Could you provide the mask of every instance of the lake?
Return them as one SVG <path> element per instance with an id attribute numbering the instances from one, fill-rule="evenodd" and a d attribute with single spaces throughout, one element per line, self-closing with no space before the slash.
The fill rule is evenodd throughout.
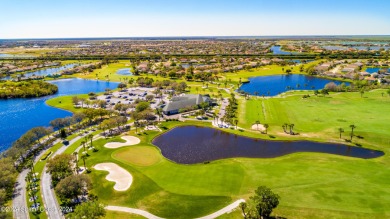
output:
<path id="1" fill-rule="evenodd" d="M 281 46 L 273 46 L 269 49 L 271 50 L 273 54 L 278 55 L 292 55 L 297 53 L 295 51 L 294 53 L 292 52 L 283 51 L 281 48 Z"/>
<path id="2" fill-rule="evenodd" d="M 130 76 L 132 75 L 131 69 L 129 68 L 124 68 L 122 69 L 118 69 L 116 73 L 117 74 L 121 75 Z"/>
<path id="3" fill-rule="evenodd" d="M 16 99 L 0 100 L 0 151 L 3 151 L 10 147 L 12 143 L 31 128 L 39 126 L 49 126 L 49 122 L 54 119 L 73 115 L 70 112 L 45 105 L 45 101 L 51 98 L 59 96 L 77 94 L 85 94 L 91 92 L 103 92 L 106 88 L 115 89 L 119 83 L 112 82 L 78 79 L 64 79 L 62 80 L 51 81 L 52 83 L 58 86 L 58 93 L 54 95 L 39 98 L 21 99 Z"/>
<path id="4" fill-rule="evenodd" d="M 66 69 L 74 67 L 77 64 L 67 64 L 67 65 L 51 68 L 47 68 L 34 71 L 25 73 L 23 73 L 26 78 L 27 77 L 30 77 L 34 75 L 37 76 L 43 76 L 52 75 Z M 11 76 L 7 76 L 7 77 L 2 78 L 6 80 L 11 80 L 12 78 Z M 21 73 L 15 73 L 12 75 L 18 75 L 23 74 Z"/>
<path id="5" fill-rule="evenodd" d="M 259 96 L 265 95 L 266 96 L 274 96 L 289 90 L 315 90 L 322 89 L 328 83 L 333 82 L 337 84 L 341 84 L 343 82 L 321 78 L 299 74 L 292 74 L 288 75 L 282 75 L 262 76 L 249 78 L 249 83 L 245 83 L 238 89 L 254 96 L 257 91 Z M 346 86 L 350 83 L 345 82 Z"/>
<path id="6" fill-rule="evenodd" d="M 177 163 L 186 164 L 194 164 L 228 158 L 244 157 L 251 158 L 272 158 L 299 152 L 311 152 L 324 153 L 352 157 L 368 159 L 383 156 L 384 152 L 359 147 L 336 144 L 305 141 L 271 141 L 255 139 L 250 138 L 228 133 L 220 130 L 206 127 L 187 126 L 177 127 L 159 136 L 153 140 L 153 144 L 160 148 L 163 156 Z"/>

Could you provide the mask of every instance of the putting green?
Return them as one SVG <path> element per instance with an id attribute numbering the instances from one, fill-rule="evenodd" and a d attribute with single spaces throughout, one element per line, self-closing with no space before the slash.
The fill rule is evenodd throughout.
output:
<path id="1" fill-rule="evenodd" d="M 113 153 L 113 158 L 127 164 L 145 167 L 150 166 L 151 166 L 160 162 L 162 158 L 159 151 L 156 148 L 148 146 L 132 146 L 134 147 L 130 147 L 124 148 Z"/>

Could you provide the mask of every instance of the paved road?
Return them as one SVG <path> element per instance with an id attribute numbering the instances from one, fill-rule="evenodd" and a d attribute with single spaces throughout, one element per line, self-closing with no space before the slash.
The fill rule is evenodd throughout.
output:
<path id="1" fill-rule="evenodd" d="M 14 209 L 13 213 L 13 217 L 19 219 L 27 219 L 29 218 L 28 207 L 26 201 L 26 186 L 25 177 L 26 177 L 29 170 L 25 169 L 19 175 L 17 179 L 17 185 L 14 190 L 13 205 L 13 209 Z"/>
<path id="2" fill-rule="evenodd" d="M 41 192 L 45 209 L 47 214 L 50 219 L 60 219 L 64 218 L 64 217 L 60 209 L 60 207 L 56 198 L 54 190 L 52 187 L 51 182 L 51 177 L 50 173 L 46 173 L 47 169 L 45 165 L 41 178 Z M 62 153 L 70 146 L 80 139 L 84 137 L 85 136 L 77 136 L 77 137 L 69 141 L 69 145 L 67 146 L 64 145 L 55 152 L 52 156 L 53 157 Z"/>
<path id="3" fill-rule="evenodd" d="M 26 185 L 25 176 L 26 178 L 27 174 L 29 171 L 28 169 L 24 169 L 19 175 L 17 179 L 16 186 L 14 190 L 14 194 L 12 203 L 14 211 L 13 212 L 13 217 L 19 219 L 27 219 L 29 218 L 28 205 L 26 202 Z M 51 148 L 47 149 L 42 151 L 34 158 L 34 164 L 38 161 L 41 156 L 48 150 Z M 58 144 L 59 140 L 53 142 L 53 145 Z"/>

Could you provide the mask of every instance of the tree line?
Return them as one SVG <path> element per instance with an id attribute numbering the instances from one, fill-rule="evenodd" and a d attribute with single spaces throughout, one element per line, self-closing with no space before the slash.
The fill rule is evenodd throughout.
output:
<path id="1" fill-rule="evenodd" d="M 41 81 L 27 80 L 29 81 L 4 81 L 0 80 L 0 99 L 15 98 L 25 98 L 38 97 L 50 95 L 54 94 L 58 92 L 58 87 L 55 85 L 47 82 Z"/>

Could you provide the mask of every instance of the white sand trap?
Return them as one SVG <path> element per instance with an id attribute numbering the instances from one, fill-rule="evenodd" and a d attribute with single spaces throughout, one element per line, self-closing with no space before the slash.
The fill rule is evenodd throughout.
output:
<path id="1" fill-rule="evenodd" d="M 265 127 L 261 124 L 257 124 L 259 125 L 255 124 L 253 125 L 252 125 L 251 129 L 254 130 L 261 131 L 262 132 L 266 130 Z"/>
<path id="2" fill-rule="evenodd" d="M 114 189 L 118 191 L 124 191 L 130 188 L 131 184 L 132 184 L 133 178 L 131 174 L 127 171 L 121 167 L 114 163 L 101 163 L 94 166 L 95 169 L 98 170 L 108 171 L 110 173 L 106 176 L 106 180 L 115 182 Z"/>
<path id="3" fill-rule="evenodd" d="M 125 143 L 115 142 L 111 142 L 104 145 L 104 147 L 113 149 L 118 148 L 125 146 L 135 145 L 140 143 L 140 139 L 136 137 L 132 136 L 124 136 L 120 138 L 124 139 L 126 141 Z"/>

